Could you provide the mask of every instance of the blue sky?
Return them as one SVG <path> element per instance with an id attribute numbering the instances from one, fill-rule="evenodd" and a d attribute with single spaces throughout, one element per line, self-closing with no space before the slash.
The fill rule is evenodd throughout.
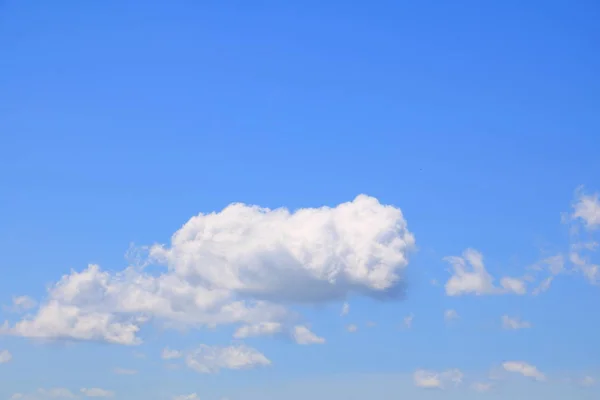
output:
<path id="1" fill-rule="evenodd" d="M 0 3 L 0 239 L 2 246 L 0 293 L 0 397 L 8 399 L 85 398 L 205 400 L 412 398 L 417 400 L 456 399 L 597 399 L 600 377 L 598 257 L 594 251 L 600 225 L 599 145 L 600 57 L 596 47 L 600 9 L 594 1 L 412 2 L 249 2 L 9 1 Z"/>

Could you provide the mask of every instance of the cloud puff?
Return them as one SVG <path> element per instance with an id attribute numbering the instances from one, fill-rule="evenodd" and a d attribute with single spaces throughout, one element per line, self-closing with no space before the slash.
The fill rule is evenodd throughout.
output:
<path id="1" fill-rule="evenodd" d="M 344 316 L 348 314 L 350 310 L 350 307 L 348 303 L 347 302 L 343 304 L 341 312 L 341 316 Z"/>
<path id="2" fill-rule="evenodd" d="M 141 344 L 138 333 L 142 325 L 151 320 L 162 322 L 167 327 L 192 327 L 234 324 L 241 326 L 235 333 L 240 337 L 271 333 L 281 326 L 292 333 L 296 317 L 286 308 L 289 303 L 315 303 L 342 299 L 353 293 L 376 297 L 397 293 L 402 284 L 402 273 L 408 262 L 408 254 L 414 247 L 414 237 L 409 231 L 400 209 L 381 204 L 374 198 L 362 194 L 352 201 L 333 207 L 309 208 L 292 212 L 283 208 L 274 210 L 241 204 L 232 204 L 220 212 L 196 215 L 173 235 L 170 246 L 157 245 L 149 247 L 149 260 L 167 267 L 163 272 L 151 274 L 144 268 L 149 262 L 142 262 L 118 272 L 103 271 L 98 265 L 91 265 L 81 272 L 73 271 L 50 287 L 47 299 L 32 316 L 27 316 L 13 325 L 3 324 L 2 333 L 34 338 L 55 339 L 93 340 L 128 345 Z"/>
<path id="3" fill-rule="evenodd" d="M 410 329 L 412 326 L 414 318 L 414 314 L 411 313 L 410 315 L 406 316 L 403 320 L 403 324 L 406 329 Z"/>
<path id="4" fill-rule="evenodd" d="M 235 370 L 244 369 L 250 369 L 258 367 L 271 365 L 271 361 L 261 353 L 255 349 L 242 345 L 225 347 L 201 345 L 187 354 L 185 362 L 188 367 L 200 373 L 216 373 L 223 369 L 231 369 Z"/>
<path id="5" fill-rule="evenodd" d="M 448 322 L 453 320 L 459 318 L 459 316 L 455 309 L 449 309 L 444 312 L 444 317 L 445 321 L 449 321 Z"/>
<path id="6" fill-rule="evenodd" d="M 503 329 L 510 330 L 515 330 L 531 328 L 531 323 L 527 322 L 528 321 L 523 321 L 518 318 L 512 318 L 506 315 L 505 315 L 501 317 L 502 325 Z"/>
<path id="7" fill-rule="evenodd" d="M 443 258 L 453 267 L 452 275 L 446 283 L 445 288 L 447 296 L 456 296 L 468 294 L 479 295 L 506 294 L 516 294 L 521 295 L 526 293 L 525 283 L 523 279 L 508 277 L 501 278 L 499 287 L 495 285 L 494 279 L 487 271 L 483 262 L 483 257 L 481 253 L 473 249 L 468 249 L 463 252 L 462 257 L 452 256 Z"/>
<path id="8" fill-rule="evenodd" d="M 256 336 L 273 335 L 282 332 L 283 328 L 282 324 L 278 322 L 260 322 L 260 323 L 249 325 L 245 325 L 237 329 L 233 336 L 236 338 L 244 338 Z"/>
<path id="9" fill-rule="evenodd" d="M 1 350 L 0 353 L 0 364 L 2 364 L 10 362 L 12 359 L 12 354 L 7 350 Z"/>
<path id="10" fill-rule="evenodd" d="M 183 356 L 182 352 L 176 350 L 168 349 L 170 348 L 166 348 L 162 350 L 161 354 L 161 358 L 165 360 L 181 358 Z"/>
<path id="11" fill-rule="evenodd" d="M 452 369 L 441 372 L 438 372 L 419 369 L 413 375 L 414 384 L 419 387 L 426 388 L 444 389 L 450 383 L 456 386 L 462 383 L 463 373 L 457 369 Z"/>
<path id="12" fill-rule="evenodd" d="M 573 210 L 571 217 L 574 220 L 579 220 L 584 224 L 586 228 L 592 230 L 600 227 L 600 201 L 598 192 L 592 195 L 586 195 L 581 188 L 576 193 L 576 201 L 572 204 Z"/>
<path id="13" fill-rule="evenodd" d="M 300 325 L 294 327 L 292 335 L 296 343 L 303 345 L 316 344 L 321 344 L 325 343 L 325 339 L 316 335 L 305 326 Z"/>
<path id="14" fill-rule="evenodd" d="M 358 326 L 354 324 L 350 324 L 346 326 L 346 330 L 351 333 L 356 332 L 358 330 Z"/>
<path id="15" fill-rule="evenodd" d="M 542 381 L 546 379 L 544 374 L 539 371 L 536 367 L 523 361 L 509 361 L 503 363 L 502 366 L 506 371 L 523 375 L 523 376 L 532 378 L 539 381 Z"/>
<path id="16" fill-rule="evenodd" d="M 35 300 L 28 296 L 16 296 L 12 298 L 12 305 L 6 308 L 10 311 L 18 313 L 26 311 L 35 307 L 38 304 Z"/>

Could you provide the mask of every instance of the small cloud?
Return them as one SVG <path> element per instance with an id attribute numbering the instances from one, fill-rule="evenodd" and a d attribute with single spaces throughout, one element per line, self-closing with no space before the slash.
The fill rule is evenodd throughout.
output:
<path id="1" fill-rule="evenodd" d="M 316 335 L 312 332 L 305 326 L 299 325 L 300 326 L 295 326 L 293 330 L 292 335 L 296 343 L 302 345 L 317 344 L 321 344 L 325 343 L 325 339 Z"/>
<path id="2" fill-rule="evenodd" d="M 357 326 L 353 324 L 350 324 L 346 326 L 346 329 L 347 331 L 353 333 L 351 332 L 355 332 L 359 329 L 358 328 Z"/>
<path id="3" fill-rule="evenodd" d="M 2 364 L 10 362 L 12 359 L 12 354 L 7 350 L 1 350 L 0 353 L 0 364 Z"/>
<path id="4" fill-rule="evenodd" d="M 594 386 L 596 383 L 596 379 L 590 376 L 585 376 L 580 382 L 581 385 L 587 387 Z"/>
<path id="5" fill-rule="evenodd" d="M 411 313 L 411 314 L 405 317 L 403 321 L 403 324 L 406 329 L 410 329 L 412 327 L 414 316 L 415 315 Z"/>
<path id="6" fill-rule="evenodd" d="M 197 393 L 190 393 L 190 394 L 174 396 L 173 399 L 174 400 L 195 400 L 199 399 L 199 395 L 198 397 Z"/>
<path id="7" fill-rule="evenodd" d="M 344 316 L 348 314 L 350 309 L 350 307 L 348 303 L 347 302 L 343 304 L 341 312 L 341 316 Z"/>
<path id="8" fill-rule="evenodd" d="M 452 369 L 442 372 L 438 372 L 419 369 L 413 375 L 414 384 L 419 387 L 426 388 L 444 389 L 451 382 L 455 387 L 462 383 L 463 373 L 457 369 Z"/>
<path id="9" fill-rule="evenodd" d="M 531 328 L 531 324 L 529 322 L 525 321 L 521 321 L 520 319 L 516 318 L 512 318 L 506 315 L 505 315 L 501 317 L 502 323 L 502 325 L 503 329 L 508 330 L 517 330 Z"/>
<path id="10" fill-rule="evenodd" d="M 504 370 L 508 372 L 517 373 L 523 376 L 532 378 L 539 381 L 543 381 L 546 379 L 544 374 L 539 371 L 536 367 L 523 361 L 510 361 L 502 363 Z"/>
<path id="11" fill-rule="evenodd" d="M 281 332 L 283 328 L 282 324 L 277 322 L 262 322 L 250 325 L 245 325 L 236 330 L 234 334 L 234 338 L 243 338 L 259 336 L 267 336 L 276 334 Z"/>
<path id="12" fill-rule="evenodd" d="M 207 374 L 216 373 L 223 369 L 239 370 L 267 366 L 271 365 L 271 361 L 261 353 L 255 349 L 244 345 L 224 347 L 203 345 L 200 346 L 186 355 L 186 365 L 197 372 Z"/>
<path id="13" fill-rule="evenodd" d="M 180 358 L 184 355 L 181 351 L 170 349 L 167 347 L 162 350 L 161 357 L 162 359 L 167 360 Z"/>
<path id="14" fill-rule="evenodd" d="M 112 397 L 114 396 L 114 392 L 107 390 L 99 388 L 82 388 L 80 390 L 83 395 L 87 397 Z"/>
<path id="15" fill-rule="evenodd" d="M 367 327 L 374 327 L 376 326 L 376 322 L 372 321 L 367 321 L 366 324 Z"/>
<path id="16" fill-rule="evenodd" d="M 572 206 L 573 210 L 571 216 L 571 220 L 580 220 L 588 230 L 593 230 L 600 227 L 600 203 L 599 194 L 586 195 L 581 187 L 576 192 L 576 199 Z"/>
<path id="17" fill-rule="evenodd" d="M 490 383 L 476 382 L 471 385 L 471 387 L 472 389 L 478 392 L 486 392 L 490 390 L 494 384 Z"/>
<path id="18" fill-rule="evenodd" d="M 73 399 L 77 398 L 78 397 L 74 394 L 68 389 L 64 388 L 59 388 L 43 389 L 41 388 L 37 391 L 39 395 L 46 397 L 52 398 Z"/>
<path id="19" fill-rule="evenodd" d="M 38 304 L 35 300 L 28 296 L 18 296 L 12 298 L 12 306 L 4 308 L 11 312 L 20 313 L 29 310 L 35 307 Z"/>
<path id="20" fill-rule="evenodd" d="M 458 313 L 453 309 L 449 309 L 445 311 L 444 316 L 445 321 L 449 322 L 453 320 L 458 319 L 459 317 Z"/>

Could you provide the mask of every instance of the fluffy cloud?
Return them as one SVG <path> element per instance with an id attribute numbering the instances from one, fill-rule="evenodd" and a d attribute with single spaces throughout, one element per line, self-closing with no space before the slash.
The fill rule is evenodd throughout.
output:
<path id="1" fill-rule="evenodd" d="M 600 227 L 600 202 L 598 193 L 591 195 L 586 195 L 580 188 L 576 194 L 576 200 L 573 205 L 573 211 L 571 217 L 572 219 L 581 221 L 585 226 L 588 229 L 592 230 Z"/>
<path id="2" fill-rule="evenodd" d="M 542 381 L 546 379 L 544 374 L 539 371 L 536 367 L 523 361 L 510 361 L 502 363 L 502 367 L 508 372 L 521 374 L 526 377 L 532 378 L 539 381 Z"/>
<path id="3" fill-rule="evenodd" d="M 445 321 L 449 321 L 448 322 L 453 320 L 459 318 L 459 316 L 455 309 L 449 309 L 444 312 L 444 317 Z"/>
<path id="4" fill-rule="evenodd" d="M 462 257 L 454 256 L 446 257 L 445 261 L 449 262 L 453 269 L 453 273 L 445 285 L 446 294 L 450 296 L 455 296 L 469 294 L 480 295 L 505 294 L 509 293 L 521 295 L 526 293 L 525 280 L 511 277 L 503 277 L 500 281 L 500 286 L 495 286 L 494 279 L 487 271 L 483 262 L 483 257 L 481 253 L 473 249 L 468 249 L 463 252 Z"/>
<path id="5" fill-rule="evenodd" d="M 346 330 L 351 333 L 356 332 L 358 329 L 357 325 L 353 324 L 350 324 L 346 326 Z"/>
<path id="6" fill-rule="evenodd" d="M 256 368 L 257 367 L 270 365 L 271 361 L 258 351 L 244 345 L 224 347 L 202 345 L 187 354 L 185 362 L 188 367 L 200 373 L 216 373 L 223 369 L 231 369 L 235 370 Z"/>
<path id="7" fill-rule="evenodd" d="M 0 353 L 0 364 L 2 364 L 10 362 L 12 359 L 12 354 L 7 350 L 1 350 Z"/>
<path id="8" fill-rule="evenodd" d="M 408 262 L 408 254 L 414 247 L 414 237 L 408 230 L 401 211 L 397 208 L 380 204 L 375 198 L 361 195 L 352 201 L 333 207 L 309 208 L 292 212 L 283 208 L 274 210 L 241 204 L 233 204 L 218 212 L 196 215 L 172 236 L 170 246 L 156 245 L 150 247 L 148 260 L 114 273 L 103 270 L 96 265 L 65 275 L 49 289 L 47 301 L 40 305 L 36 313 L 12 325 L 4 324 L 1 333 L 41 339 L 68 339 L 101 341 L 126 345 L 135 345 L 141 342 L 138 336 L 141 326 L 151 320 L 159 321 L 168 327 L 239 325 L 236 335 L 242 337 L 271 332 L 282 326 L 293 332 L 295 319 L 286 306 L 290 303 L 317 303 L 342 299 L 353 293 L 376 297 L 396 295 L 401 292 L 403 271 Z M 149 261 L 167 267 L 160 273 L 149 273 L 145 268 Z"/>
<path id="9" fill-rule="evenodd" d="M 526 321 L 523 321 L 517 318 L 512 318 L 506 315 L 505 315 L 501 317 L 502 325 L 503 329 L 509 330 L 513 330 L 526 329 L 531 327 L 530 323 Z"/>
<path id="10" fill-rule="evenodd" d="M 463 373 L 457 369 L 452 369 L 442 372 L 438 372 L 419 369 L 413 375 L 414 384 L 419 387 L 426 388 L 433 388 L 442 389 L 448 386 L 450 383 L 456 386 L 462 383 Z"/>
<path id="11" fill-rule="evenodd" d="M 314 344 L 321 344 L 325 343 L 325 339 L 316 335 L 312 332 L 305 326 L 299 325 L 300 326 L 295 326 L 292 334 L 294 339 L 296 343 L 303 345 Z"/>

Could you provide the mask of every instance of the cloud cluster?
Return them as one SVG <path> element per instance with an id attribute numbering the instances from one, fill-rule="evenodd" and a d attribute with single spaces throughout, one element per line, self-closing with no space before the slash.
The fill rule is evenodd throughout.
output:
<path id="1" fill-rule="evenodd" d="M 185 362 L 188 367 L 200 373 L 216 373 L 223 369 L 231 369 L 235 370 L 244 369 L 250 369 L 262 366 L 267 366 L 271 364 L 271 361 L 258 351 L 250 347 L 243 345 L 223 347 L 217 346 L 200 345 L 199 347 L 189 352 L 185 358 Z"/>
<path id="2" fill-rule="evenodd" d="M 419 387 L 441 389 L 447 388 L 449 384 L 456 386 L 462 383 L 464 374 L 459 369 L 452 369 L 441 372 L 430 371 L 428 370 L 418 369 L 413 375 L 414 384 Z"/>
<path id="3" fill-rule="evenodd" d="M 526 285 L 524 279 L 509 277 L 504 277 L 500 279 L 500 287 L 495 284 L 495 280 L 487 271 L 483 262 L 483 255 L 475 249 L 466 249 L 461 257 L 457 256 L 453 256 L 445 257 L 445 259 L 452 267 L 452 275 L 446 283 L 445 288 L 446 294 L 450 296 L 456 296 L 469 294 L 478 295 L 509 294 L 513 294 L 522 295 L 526 293 Z"/>
<path id="4" fill-rule="evenodd" d="M 322 339 L 295 322 L 298 317 L 288 310 L 288 303 L 319 303 L 343 299 L 353 294 L 376 297 L 397 294 L 402 284 L 402 273 L 415 242 L 399 208 L 380 204 L 374 197 L 360 195 L 352 201 L 334 207 L 308 208 L 292 212 L 284 208 L 274 210 L 241 204 L 232 204 L 221 211 L 194 216 L 173 235 L 170 245 L 156 245 L 149 247 L 147 260 L 118 272 L 106 272 L 96 265 L 65 275 L 49 289 L 47 300 L 40 305 L 36 313 L 12 324 L 5 323 L 1 328 L 2 333 L 41 339 L 65 339 L 101 341 L 126 345 L 140 344 L 139 331 L 148 321 L 158 321 L 168 327 L 195 327 L 234 324 L 239 326 L 235 337 L 247 337 L 284 331 L 299 343 L 322 343 Z M 144 268 L 149 262 L 165 267 L 162 273 L 150 273 Z"/>

